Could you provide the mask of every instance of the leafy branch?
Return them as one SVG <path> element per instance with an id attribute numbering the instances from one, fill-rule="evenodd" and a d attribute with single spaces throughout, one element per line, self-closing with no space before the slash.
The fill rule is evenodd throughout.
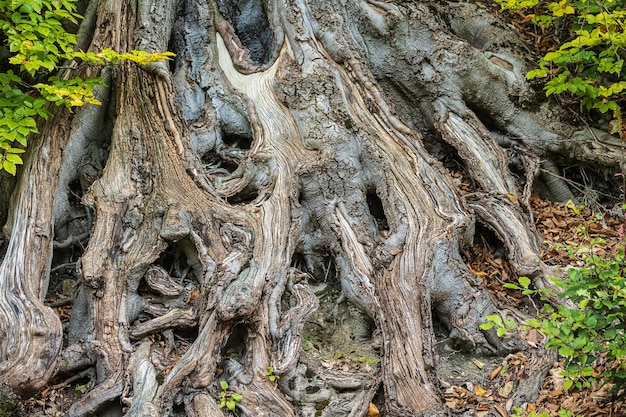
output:
<path id="1" fill-rule="evenodd" d="M 30 135 L 38 133 L 37 118 L 49 119 L 50 113 L 46 108 L 46 103 L 53 103 L 58 106 L 64 105 L 69 109 L 87 104 L 101 104 L 94 95 L 94 87 L 104 84 L 101 78 L 76 78 L 67 80 L 54 76 L 64 62 L 79 61 L 97 64 L 115 63 L 121 60 L 128 60 L 141 65 L 169 59 L 175 54 L 170 52 L 152 53 L 137 51 L 121 53 L 108 49 L 97 52 L 76 51 L 77 37 L 63 28 L 63 22 L 77 23 L 83 18 L 76 11 L 76 0 L 0 0 L 0 37 L 9 56 L 0 60 L 0 168 L 15 176 L 19 164 L 23 163 L 21 156 L 27 146 L 27 140 Z"/>
<path id="2" fill-rule="evenodd" d="M 626 136 L 621 120 L 622 107 L 626 102 L 626 70 L 624 63 L 626 52 L 626 0 L 561 0 L 557 2 L 538 0 L 496 0 L 503 10 L 512 10 L 526 13 L 526 19 L 541 27 L 554 29 L 554 36 L 558 36 L 559 44 L 555 50 L 548 52 L 539 60 L 538 67 L 527 74 L 528 79 L 545 79 L 544 90 L 547 96 L 556 95 L 572 98 L 588 111 L 594 109 L 602 113 L 612 112 L 614 117 L 609 131 Z"/>

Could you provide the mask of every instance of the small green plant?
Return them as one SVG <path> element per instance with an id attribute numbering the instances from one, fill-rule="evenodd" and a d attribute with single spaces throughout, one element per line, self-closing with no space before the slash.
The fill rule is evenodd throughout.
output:
<path id="1" fill-rule="evenodd" d="M 376 364 L 380 361 L 379 360 L 378 358 L 372 358 L 364 356 L 361 356 L 357 357 L 350 357 L 349 359 L 354 362 L 372 364 Z M 341 352 L 336 352 L 333 357 L 334 360 L 338 360 L 344 358 L 344 354 Z M 353 350 L 351 353 L 355 353 Z"/>
<path id="2" fill-rule="evenodd" d="M 280 376 L 276 375 L 274 369 L 272 365 L 269 365 L 266 371 L 266 375 L 271 382 L 277 382 L 280 378 Z"/>
<path id="3" fill-rule="evenodd" d="M 626 69 L 624 65 L 624 52 L 626 52 L 626 0 L 561 0 L 557 2 L 541 0 L 496 0 L 503 10 L 510 9 L 527 14 L 525 18 L 546 29 L 552 29 L 552 35 L 560 42 L 554 50 L 547 53 L 539 60 L 539 67 L 529 72 L 527 78 L 546 78 L 544 89 L 547 96 L 553 95 L 568 96 L 575 99 L 587 110 L 596 109 L 602 113 L 612 111 L 614 116 L 613 133 L 623 133 L 621 107 L 626 101 Z"/>
<path id="4" fill-rule="evenodd" d="M 626 340 L 624 333 L 626 326 L 626 281 L 624 277 L 625 267 L 623 247 L 615 248 L 615 252 L 607 257 L 594 254 L 593 248 L 604 243 L 601 239 L 591 239 L 588 253 L 584 257 L 585 266 L 568 270 L 568 280 L 553 278 L 555 284 L 564 290 L 560 295 L 574 301 L 578 308 L 568 308 L 560 305 L 555 309 L 549 305 L 544 306 L 547 316 L 533 324 L 537 326 L 541 332 L 550 337 L 546 347 L 556 348 L 561 355 L 566 358 L 565 376 L 573 378 L 566 382 L 564 388 L 569 389 L 574 383 L 577 388 L 587 387 L 599 377 L 612 382 L 617 386 L 623 386 L 626 382 Z M 601 356 L 606 360 L 603 370 L 594 369 L 593 362 Z"/>
<path id="5" fill-rule="evenodd" d="M 480 329 L 484 330 L 488 330 L 496 326 L 497 335 L 500 337 L 504 336 L 508 331 L 517 327 L 515 322 L 510 319 L 503 318 L 499 315 L 486 315 L 487 322 L 480 325 Z"/>
<path id="6" fill-rule="evenodd" d="M 224 380 L 220 380 L 220 386 L 222 390 L 219 395 L 219 401 L 218 405 L 220 409 L 226 407 L 229 411 L 234 411 L 236 407 L 236 404 L 241 402 L 243 398 L 241 394 L 229 391 L 229 384 Z"/>
<path id="7" fill-rule="evenodd" d="M 546 298 L 545 295 L 551 294 L 551 291 L 547 289 L 542 288 L 534 289 L 530 288 L 531 282 L 530 278 L 523 276 L 518 278 L 518 284 L 510 283 L 504 283 L 502 287 L 506 288 L 521 291 L 522 295 L 527 296 L 529 300 L 532 304 L 536 312 L 540 312 L 532 296 L 540 294 L 541 296 L 541 300 L 545 302 Z"/>
<path id="8" fill-rule="evenodd" d="M 514 412 L 511 415 L 511 417 L 550 417 L 550 413 L 543 413 L 539 414 L 535 411 L 531 411 L 530 413 L 526 414 L 522 408 L 518 407 L 513 407 Z M 574 417 L 573 413 L 567 410 L 561 408 L 559 411 L 559 417 Z M 579 415 L 575 417 L 583 417 Z"/>
<path id="9" fill-rule="evenodd" d="M 358 361 L 360 363 L 366 363 L 371 365 L 376 364 L 380 361 L 376 358 L 370 358 L 363 356 L 362 356 L 355 359 L 356 358 L 351 359 L 354 361 Z"/>

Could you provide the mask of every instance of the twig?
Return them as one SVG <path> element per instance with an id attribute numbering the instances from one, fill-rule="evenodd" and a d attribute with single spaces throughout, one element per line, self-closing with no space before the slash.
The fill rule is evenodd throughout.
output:
<path id="1" fill-rule="evenodd" d="M 51 308 L 55 308 L 64 306 L 72 304 L 75 300 L 74 296 L 73 298 L 69 298 L 55 301 L 50 303 L 46 303 L 45 305 Z"/>
<path id="2" fill-rule="evenodd" d="M 64 381 L 51 387 L 51 389 L 56 390 L 64 388 L 68 386 L 73 382 L 88 376 L 93 378 L 95 375 L 95 371 L 92 367 L 88 367 L 90 368 L 85 369 L 70 377 Z"/>
<path id="3" fill-rule="evenodd" d="M 71 266 L 75 266 L 76 264 L 76 262 L 71 262 L 67 263 L 61 264 L 51 269 L 50 273 L 53 273 L 58 271 L 64 268 Z"/>

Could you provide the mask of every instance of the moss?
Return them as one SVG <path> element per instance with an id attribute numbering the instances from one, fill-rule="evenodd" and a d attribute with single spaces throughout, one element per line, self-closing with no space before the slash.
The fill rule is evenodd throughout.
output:
<path id="1" fill-rule="evenodd" d="M 0 402 L 0 417 L 11 417 L 13 414 L 14 405 L 10 403 L 8 403 Z"/>
<path id="2" fill-rule="evenodd" d="M 10 389 L 6 386 L 0 384 L 0 417 L 10 417 L 14 415 L 14 411 L 17 399 Z"/>

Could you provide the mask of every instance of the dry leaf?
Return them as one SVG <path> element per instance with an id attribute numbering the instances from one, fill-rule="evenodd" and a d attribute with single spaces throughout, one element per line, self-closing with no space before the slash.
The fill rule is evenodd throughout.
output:
<path id="1" fill-rule="evenodd" d="M 512 381 L 508 381 L 503 387 L 498 390 L 499 395 L 502 397 L 508 398 L 513 390 L 513 383 Z"/>
<path id="2" fill-rule="evenodd" d="M 479 386 L 474 386 L 473 390 L 474 394 L 481 396 L 488 396 L 492 394 L 492 392 L 491 390 L 487 390 Z"/>
<path id="3" fill-rule="evenodd" d="M 500 405 L 496 404 L 495 403 L 494 407 L 499 414 L 503 417 L 509 417 L 509 416 L 505 408 Z"/>
<path id="4" fill-rule="evenodd" d="M 529 344 L 534 347 L 537 347 L 537 344 L 539 340 L 539 332 L 535 329 L 530 329 L 528 332 L 526 339 Z"/>
<path id="5" fill-rule="evenodd" d="M 499 375 L 502 369 L 502 366 L 499 366 L 488 374 L 488 378 L 491 380 L 492 380 Z"/>
<path id="6" fill-rule="evenodd" d="M 185 302 L 186 303 L 188 303 L 200 297 L 200 290 L 196 288 L 189 294 Z"/>
<path id="7" fill-rule="evenodd" d="M 377 407 L 372 403 L 370 403 L 368 408 L 367 417 L 380 417 L 380 413 Z"/>
<path id="8" fill-rule="evenodd" d="M 470 362 L 470 368 L 472 364 L 475 368 L 482 369 L 484 368 L 484 363 L 476 359 L 472 358 Z"/>

